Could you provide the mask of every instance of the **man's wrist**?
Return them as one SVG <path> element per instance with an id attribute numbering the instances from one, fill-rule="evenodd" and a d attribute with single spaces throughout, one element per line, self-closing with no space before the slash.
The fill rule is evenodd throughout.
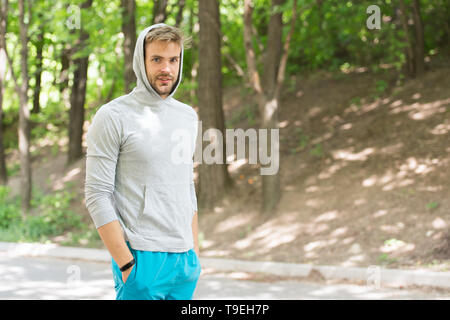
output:
<path id="1" fill-rule="evenodd" d="M 120 267 L 120 271 L 123 272 L 129 269 L 133 266 L 134 266 L 135 262 L 134 257 L 132 260 Z"/>

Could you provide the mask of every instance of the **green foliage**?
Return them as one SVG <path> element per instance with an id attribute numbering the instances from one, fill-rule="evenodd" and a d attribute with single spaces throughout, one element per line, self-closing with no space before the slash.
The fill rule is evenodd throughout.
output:
<path id="1" fill-rule="evenodd" d="M 383 253 L 377 259 L 379 264 L 383 264 L 387 265 L 395 263 L 398 260 L 395 258 L 393 258 L 388 255 L 389 254 Z"/>
<path id="2" fill-rule="evenodd" d="M 296 151 L 300 151 L 307 147 L 307 146 L 309 143 L 309 136 L 306 134 L 302 132 L 304 131 L 300 128 L 302 127 L 296 127 L 295 130 L 297 134 L 298 142 L 298 150 Z"/>
<path id="3" fill-rule="evenodd" d="M 226 128 L 230 129 L 235 128 L 238 123 L 242 121 L 246 121 L 247 125 L 250 127 L 254 127 L 256 124 L 257 118 L 255 109 L 257 108 L 253 105 L 246 105 L 238 111 L 234 113 L 233 114 L 231 118 L 226 121 Z"/>
<path id="4" fill-rule="evenodd" d="M 15 223 L 19 221 L 21 217 L 20 212 L 20 204 L 17 199 L 13 200 L 8 199 L 8 196 L 11 190 L 11 188 L 7 186 L 0 185 L 0 229 L 7 229 L 10 225 Z"/>
<path id="5" fill-rule="evenodd" d="M 60 235 L 70 230 L 74 230 L 83 229 L 84 225 L 80 215 L 73 212 L 69 209 L 71 200 L 74 199 L 75 193 L 66 191 L 58 191 L 51 194 L 43 194 L 34 189 L 31 205 L 36 214 L 30 214 L 23 218 L 20 213 L 20 197 L 12 199 L 8 195 L 11 189 L 0 186 L 0 240 L 5 241 L 36 241 L 43 242 L 47 241 L 50 237 Z"/>
<path id="6" fill-rule="evenodd" d="M 426 204 L 426 208 L 429 210 L 433 210 L 437 208 L 439 205 L 440 204 L 436 201 L 431 201 L 433 202 L 430 202 Z"/>
<path id="7" fill-rule="evenodd" d="M 371 0 L 353 1 L 327 1 L 305 0 L 298 3 L 299 14 L 291 43 L 286 71 L 286 79 L 303 72 L 325 69 L 348 72 L 362 65 L 376 71 L 382 63 L 400 70 L 405 62 L 405 35 L 401 25 L 397 5 L 394 1 Z M 79 30 L 69 28 L 68 24 L 75 11 L 70 9 L 82 3 L 82 0 L 73 1 L 63 0 L 52 2 L 38 0 L 33 3 L 29 28 L 29 58 L 31 91 L 35 89 L 36 53 L 39 32 L 44 30 L 43 71 L 41 89 L 41 114 L 32 117 L 36 123 L 51 123 L 57 127 L 68 127 L 68 112 L 59 88 L 62 52 L 68 46 L 74 46 L 79 38 Z M 86 117 L 88 121 L 101 104 L 105 103 L 107 98 L 114 98 L 124 94 L 122 77 L 124 61 L 123 46 L 123 35 L 121 31 L 122 11 L 120 1 L 94 1 L 91 8 L 80 10 L 81 28 L 90 35 L 84 49 L 73 53 L 71 59 L 90 55 L 86 99 Z M 231 64 L 229 57 L 245 72 L 246 68 L 246 52 L 243 43 L 243 0 L 225 0 L 220 2 L 220 17 L 222 40 L 223 86 L 239 85 L 248 80 L 237 74 L 235 66 Z M 293 0 L 286 1 L 282 6 L 272 9 L 270 0 L 255 0 L 254 5 L 253 22 L 256 33 L 253 41 L 259 70 L 264 74 L 264 54 L 267 50 L 267 35 L 271 12 L 281 12 L 283 19 L 283 42 L 287 35 L 292 17 Z M 448 35 L 442 26 L 447 20 L 448 4 L 443 0 L 421 0 L 421 5 L 425 36 L 425 54 L 434 55 L 448 48 Z M 180 28 L 193 37 L 193 47 L 185 52 L 183 72 L 184 81 L 180 89 L 190 93 L 179 92 L 186 102 L 196 104 L 196 95 L 191 93 L 196 89 L 196 82 L 191 72 L 198 62 L 198 1 L 186 0 Z M 17 148 L 16 128 L 9 126 L 17 123 L 18 98 L 12 81 L 7 81 L 3 101 L 6 148 Z M 13 60 L 14 72 L 20 81 L 19 29 L 17 1 L 10 1 L 7 40 L 7 49 Z M 138 33 L 150 24 L 152 19 L 153 1 L 139 0 L 136 4 L 136 28 Z M 365 24 L 368 17 L 366 10 L 369 5 L 379 5 L 383 18 L 380 30 L 369 30 Z M 167 23 L 174 24 L 179 8 L 177 3 L 169 1 Z M 44 136 L 46 127 L 38 126 L 33 129 L 32 136 L 36 138 Z M 376 94 L 382 94 L 386 88 L 380 83 L 376 88 Z M 409 9 L 412 1 L 406 0 L 406 4 Z M 72 83 L 72 74 L 68 85 Z M 291 89 L 296 87 L 289 83 Z"/>
<path id="8" fill-rule="evenodd" d="M 386 81 L 380 80 L 376 82 L 376 92 L 379 94 L 381 94 L 385 92 L 388 86 L 388 83 Z"/>
<path id="9" fill-rule="evenodd" d="M 7 171 L 8 177 L 12 177 L 20 172 L 20 163 L 18 162 L 17 162 L 10 164 L 8 162 L 7 167 Z"/>
<path id="10" fill-rule="evenodd" d="M 310 155 L 317 158 L 322 158 L 324 154 L 322 149 L 322 145 L 319 143 L 315 145 L 309 152 Z"/>

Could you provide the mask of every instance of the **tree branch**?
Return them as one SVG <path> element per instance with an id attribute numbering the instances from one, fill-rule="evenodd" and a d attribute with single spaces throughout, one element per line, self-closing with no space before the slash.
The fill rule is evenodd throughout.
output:
<path id="1" fill-rule="evenodd" d="M 279 97 L 281 89 L 281 87 L 284 81 L 285 75 L 285 71 L 287 63 L 288 56 L 290 43 L 295 29 L 295 23 L 297 19 L 298 15 L 297 6 L 298 0 L 294 0 L 292 15 L 291 26 L 283 47 L 283 54 L 281 58 L 280 65 L 278 70 L 277 81 L 275 91 L 275 97 Z"/>
<path id="2" fill-rule="evenodd" d="M 254 90 L 259 94 L 264 94 L 261 86 L 260 76 L 257 70 L 255 59 L 256 61 L 255 53 L 252 42 L 252 17 L 253 9 L 252 5 L 251 0 L 244 0 L 244 44 L 247 52 L 246 57 L 247 65 L 251 84 Z"/>

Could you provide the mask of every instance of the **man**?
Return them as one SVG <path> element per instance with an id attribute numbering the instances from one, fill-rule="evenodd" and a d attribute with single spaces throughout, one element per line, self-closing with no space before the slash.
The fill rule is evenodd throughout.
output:
<path id="1" fill-rule="evenodd" d="M 133 91 L 102 106 L 95 115 L 87 134 L 86 182 L 85 187 L 86 205 L 101 238 L 112 257 L 112 263 L 117 299 L 192 299 L 201 270 L 199 259 L 198 236 L 197 202 L 193 178 L 193 157 L 198 125 L 198 114 L 189 106 L 174 99 L 174 94 L 181 81 L 182 71 L 184 39 L 179 29 L 162 24 L 157 24 L 144 29 L 138 37 L 133 58 L 133 68 L 137 78 L 137 84 Z M 189 142 L 188 161 L 179 162 L 174 155 L 174 148 L 179 144 L 174 137 L 176 132 L 185 132 Z"/>

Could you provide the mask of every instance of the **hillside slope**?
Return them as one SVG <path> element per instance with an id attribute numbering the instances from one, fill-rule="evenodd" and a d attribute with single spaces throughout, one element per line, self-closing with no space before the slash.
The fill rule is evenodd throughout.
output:
<path id="1" fill-rule="evenodd" d="M 429 71 L 423 79 L 406 81 L 397 85 L 391 71 L 381 74 L 357 73 L 340 76 L 324 74 L 297 79 L 295 89 L 286 90 L 282 103 L 280 120 L 282 199 L 277 213 L 267 218 L 258 216 L 261 182 L 257 169 L 246 168 L 232 173 L 238 182 L 237 187 L 214 212 L 202 212 L 200 226 L 204 233 L 202 255 L 246 259 L 356 266 L 385 265 L 392 267 L 431 267 L 440 271 L 450 267 L 450 139 L 450 68 L 446 66 Z M 240 108 L 251 108 L 251 98 L 247 97 L 246 102 L 238 101 L 235 91 L 224 98 L 228 115 Z M 234 125 L 246 127 L 245 121 Z"/>
<path id="2" fill-rule="evenodd" d="M 397 83 L 391 71 L 376 75 L 365 72 L 341 75 L 322 73 L 292 79 L 294 84 L 284 90 L 280 118 L 281 165 L 280 170 L 283 194 L 277 213 L 263 218 L 258 213 L 261 200 L 261 182 L 258 166 L 240 166 L 235 163 L 228 168 L 237 185 L 212 212 L 200 210 L 201 251 L 203 256 L 304 263 L 356 266 L 382 265 L 407 268 L 427 267 L 437 270 L 448 270 L 450 266 L 450 140 L 450 66 L 439 66 L 427 72 L 422 79 Z M 33 163 L 35 187 L 50 192 L 71 184 L 78 195 L 71 208 L 90 222 L 84 200 L 85 158 L 66 168 L 64 152 L 54 156 L 43 150 Z M 257 127 L 254 97 L 242 88 L 225 89 L 224 106 L 228 128 L 244 128 Z M 10 180 L 10 185 L 18 193 L 19 181 L 17 176 Z"/>

